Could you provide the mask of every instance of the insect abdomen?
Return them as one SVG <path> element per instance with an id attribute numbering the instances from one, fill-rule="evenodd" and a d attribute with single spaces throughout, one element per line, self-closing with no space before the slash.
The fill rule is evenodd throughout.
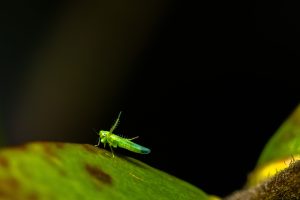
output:
<path id="1" fill-rule="evenodd" d="M 130 141 L 125 139 L 126 140 L 120 141 L 118 142 L 118 146 L 120 147 L 136 153 L 144 154 L 148 154 L 152 151 L 151 150 L 147 148 Z"/>

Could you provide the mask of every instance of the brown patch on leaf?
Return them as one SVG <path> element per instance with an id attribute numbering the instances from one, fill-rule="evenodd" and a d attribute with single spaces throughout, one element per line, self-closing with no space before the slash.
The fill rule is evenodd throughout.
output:
<path id="1" fill-rule="evenodd" d="M 27 200 L 38 200 L 39 198 L 38 194 L 36 193 L 31 193 L 27 196 Z"/>
<path id="2" fill-rule="evenodd" d="M 50 156 L 54 157 L 58 157 L 52 145 L 48 143 L 41 143 L 41 147 L 42 146 L 45 153 Z"/>
<path id="3" fill-rule="evenodd" d="M 88 164 L 87 165 L 86 163 L 85 168 L 89 174 L 97 180 L 101 181 L 103 183 L 111 185 L 112 184 L 112 180 L 111 176 L 106 173 L 103 171 L 98 167 L 93 166 Z"/>
<path id="4" fill-rule="evenodd" d="M 21 144 L 23 145 L 14 146 L 9 149 L 12 150 L 23 151 L 27 151 L 28 150 L 28 146 L 25 144 Z"/>
<path id="5" fill-rule="evenodd" d="M 41 145 L 45 153 L 45 157 L 44 155 L 46 161 L 57 170 L 60 175 L 65 176 L 66 176 L 66 171 L 64 170 L 63 169 L 61 162 L 61 160 L 59 156 L 56 151 L 57 149 L 54 147 L 63 148 L 64 144 L 62 143 L 41 143 Z M 54 144 L 56 145 L 53 145 Z"/>
<path id="6" fill-rule="evenodd" d="M 33 192 L 27 195 L 26 194 L 24 195 L 23 191 L 20 184 L 17 179 L 16 179 L 12 177 L 8 177 L 6 178 L 0 179 L 0 198 L 1 200 L 8 199 L 16 199 L 32 200 L 36 200 L 40 199 L 38 195 L 38 194 Z"/>
<path id="7" fill-rule="evenodd" d="M 6 188 L 9 188 L 14 190 L 19 189 L 19 185 L 20 187 L 18 180 L 12 177 L 10 177 L 8 178 L 0 179 L 0 185 L 3 186 L 5 185 Z"/>
<path id="8" fill-rule="evenodd" d="M 65 145 L 65 144 L 61 142 L 56 142 L 58 143 L 54 143 L 57 148 L 59 149 L 63 149 Z"/>
<path id="9" fill-rule="evenodd" d="M 99 152 L 97 147 L 93 146 L 89 144 L 83 144 L 82 147 L 86 150 L 92 153 L 98 153 Z"/>
<path id="10" fill-rule="evenodd" d="M 0 199 L 14 199 L 14 197 L 16 196 L 18 189 L 19 191 L 20 186 L 19 182 L 14 178 L 10 177 L 6 178 L 0 179 Z"/>
<path id="11" fill-rule="evenodd" d="M 7 158 L 2 156 L 0 158 L 0 167 L 8 168 L 9 166 L 9 162 Z"/>

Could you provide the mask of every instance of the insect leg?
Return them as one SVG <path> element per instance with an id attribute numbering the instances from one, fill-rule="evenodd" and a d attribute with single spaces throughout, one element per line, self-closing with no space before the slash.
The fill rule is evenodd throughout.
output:
<path id="1" fill-rule="evenodd" d="M 120 111 L 117 118 L 115 122 L 111 128 L 109 132 L 112 133 L 113 133 L 114 130 L 117 126 L 119 122 L 119 121 L 122 111 Z"/>
<path id="2" fill-rule="evenodd" d="M 138 136 L 134 137 L 127 140 L 133 140 L 138 138 L 140 136 Z"/>
<path id="3" fill-rule="evenodd" d="M 114 157 L 114 152 L 111 146 L 111 145 L 108 146 L 110 147 L 112 154 L 113 159 Z"/>
<path id="4" fill-rule="evenodd" d="M 100 146 L 101 138 L 99 136 L 98 143 L 95 145 L 93 145 L 97 147 Z"/>

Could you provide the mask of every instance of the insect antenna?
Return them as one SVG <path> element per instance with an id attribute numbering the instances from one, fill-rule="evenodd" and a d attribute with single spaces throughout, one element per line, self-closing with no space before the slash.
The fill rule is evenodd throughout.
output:
<path id="1" fill-rule="evenodd" d="M 117 118 L 115 122 L 111 128 L 109 132 L 112 133 L 113 133 L 114 129 L 116 128 L 119 123 L 121 114 L 122 114 L 122 111 L 120 111 Z"/>
<path id="2" fill-rule="evenodd" d="M 98 135 L 98 133 L 95 128 L 91 129 Z"/>

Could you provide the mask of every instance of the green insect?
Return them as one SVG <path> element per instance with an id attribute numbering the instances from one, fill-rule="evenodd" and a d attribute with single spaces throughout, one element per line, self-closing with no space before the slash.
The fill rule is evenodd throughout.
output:
<path id="1" fill-rule="evenodd" d="M 114 155 L 112 147 L 116 148 L 118 147 L 123 148 L 136 153 L 144 154 L 148 154 L 152 151 L 151 150 L 147 148 L 133 142 L 131 141 L 139 137 L 137 136 L 138 137 L 129 138 L 131 139 L 124 138 L 113 133 L 113 132 L 117 126 L 118 125 L 121 114 L 121 112 L 120 112 L 115 122 L 109 131 L 100 130 L 98 134 L 99 136 L 98 144 L 94 146 L 100 146 L 100 143 L 103 143 L 105 149 L 106 143 L 108 143 L 112 153 L 113 158 L 114 156 Z"/>

